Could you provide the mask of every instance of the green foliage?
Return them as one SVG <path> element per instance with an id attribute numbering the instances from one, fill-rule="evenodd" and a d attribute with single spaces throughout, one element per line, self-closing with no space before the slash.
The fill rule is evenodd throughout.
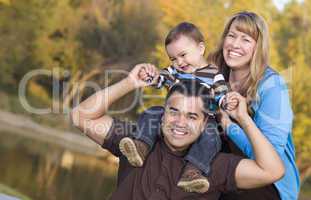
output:
<path id="1" fill-rule="evenodd" d="M 0 22 L 1 26 L 0 37 L 0 67 L 1 71 L 0 76 L 0 84 L 5 85 L 7 90 L 11 91 L 15 88 L 19 81 L 26 72 L 36 67 L 36 63 L 33 59 L 32 51 L 34 50 L 34 42 L 36 35 L 41 23 L 40 19 L 39 19 L 42 14 L 41 8 L 43 3 L 39 3 L 34 0 L 31 0 L 26 2 L 20 1 L 12 1 L 10 5 L 4 6 L 0 5 Z"/>
<path id="2" fill-rule="evenodd" d="M 101 48 L 103 54 L 112 59 L 119 59 L 123 57 L 139 58 L 148 56 L 154 45 L 157 39 L 158 34 L 155 28 L 157 23 L 155 15 L 156 11 L 152 4 L 142 0 L 129 0 L 117 6 L 113 14 L 113 18 L 109 20 L 109 24 L 102 29 Z"/>
<path id="3" fill-rule="evenodd" d="M 298 55 L 303 55 L 304 62 L 306 62 L 309 66 L 311 63 L 311 49 L 310 45 L 306 45 L 311 42 L 311 13 L 310 15 L 311 3 L 308 1 L 304 1 L 301 5 L 295 1 L 293 1 L 286 6 L 284 11 L 277 16 L 278 23 L 278 27 L 275 34 L 274 41 L 276 41 L 279 54 L 283 65 L 287 67 L 291 65 Z"/>

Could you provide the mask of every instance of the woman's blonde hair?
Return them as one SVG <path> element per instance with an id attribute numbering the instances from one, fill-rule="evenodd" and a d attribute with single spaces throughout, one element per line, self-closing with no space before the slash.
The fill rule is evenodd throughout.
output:
<path id="1" fill-rule="evenodd" d="M 256 99 L 258 85 L 264 74 L 264 72 L 269 62 L 269 39 L 268 28 L 263 18 L 252 12 L 243 11 L 236 14 L 232 16 L 226 24 L 219 44 L 215 51 L 211 53 L 208 57 L 209 62 L 213 63 L 217 65 L 228 80 L 230 71 L 230 67 L 226 63 L 223 56 L 223 49 L 224 41 L 226 37 L 233 22 L 235 22 L 237 26 L 237 30 L 247 34 L 253 38 L 256 42 L 255 50 L 252 58 L 250 62 L 250 72 L 246 80 L 241 88 L 239 92 L 246 97 L 248 105 L 250 111 L 250 107 L 251 101 Z"/>

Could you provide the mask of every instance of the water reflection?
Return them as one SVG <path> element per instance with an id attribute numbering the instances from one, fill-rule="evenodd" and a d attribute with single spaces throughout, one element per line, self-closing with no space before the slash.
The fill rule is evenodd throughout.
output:
<path id="1" fill-rule="evenodd" d="M 7 185 L 34 199 L 45 200 L 79 200 L 106 199 L 115 187 L 116 164 L 110 161 L 110 157 L 104 158 L 98 158 L 70 152 L 57 146 L 28 139 L 23 137 L 8 133 L 0 132 L 0 183 Z"/>

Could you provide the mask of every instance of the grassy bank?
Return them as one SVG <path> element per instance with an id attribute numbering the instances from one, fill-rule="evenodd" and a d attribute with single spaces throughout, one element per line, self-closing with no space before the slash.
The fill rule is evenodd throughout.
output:
<path id="1" fill-rule="evenodd" d="M 2 110 L 22 115 L 29 117 L 34 121 L 40 124 L 58 129 L 63 130 L 72 130 L 72 128 L 68 122 L 67 116 L 65 114 L 61 113 L 57 114 L 55 113 L 43 114 L 41 115 L 28 112 L 23 106 L 20 102 L 20 101 L 17 95 L 9 94 L 2 92 L 0 92 L 0 110 Z M 31 96 L 27 99 L 27 103 L 32 106 L 36 108 L 50 108 L 51 106 L 51 102 L 40 98 Z"/>
<path id="2" fill-rule="evenodd" d="M 12 196 L 18 198 L 22 200 L 32 200 L 32 199 L 11 188 L 5 185 L 0 183 L 0 193 L 1 193 Z"/>

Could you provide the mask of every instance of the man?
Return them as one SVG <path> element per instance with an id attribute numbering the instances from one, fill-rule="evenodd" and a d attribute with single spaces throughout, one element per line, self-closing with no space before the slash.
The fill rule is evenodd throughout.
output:
<path id="1" fill-rule="evenodd" d="M 238 120 L 242 119 L 241 124 L 253 144 L 256 160 L 243 159 L 240 157 L 229 154 L 219 153 L 216 157 L 211 166 L 211 173 L 209 177 L 210 183 L 210 188 L 208 192 L 203 194 L 186 192 L 176 186 L 183 167 L 185 164 L 183 157 L 192 143 L 197 140 L 206 125 L 207 117 L 204 101 L 204 88 L 199 86 L 198 83 L 189 82 L 185 84 L 177 84 L 171 88 L 167 96 L 165 104 L 165 111 L 162 117 L 161 130 L 161 134 L 155 146 L 150 153 L 142 168 L 133 168 L 122 155 L 118 147 L 119 141 L 126 135 L 130 135 L 136 132 L 134 124 L 114 119 L 106 113 L 111 104 L 132 90 L 152 84 L 142 81 L 139 75 L 140 70 L 149 65 L 143 64 L 139 64 L 134 67 L 128 77 L 113 85 L 96 93 L 87 99 L 74 109 L 71 114 L 73 124 L 79 128 L 84 132 L 93 140 L 120 158 L 120 162 L 118 176 L 118 185 L 116 191 L 112 194 L 111 199 L 133 199 L 137 200 L 150 199 L 218 199 L 221 193 L 237 190 L 237 188 L 247 189 L 269 184 L 281 178 L 284 173 L 284 168 L 282 162 L 274 150 L 272 146 L 255 126 L 250 118 L 245 115 L 246 109 L 245 99 L 237 95 L 239 106 L 233 114 Z"/>

